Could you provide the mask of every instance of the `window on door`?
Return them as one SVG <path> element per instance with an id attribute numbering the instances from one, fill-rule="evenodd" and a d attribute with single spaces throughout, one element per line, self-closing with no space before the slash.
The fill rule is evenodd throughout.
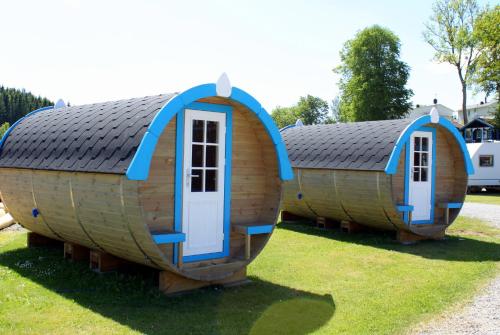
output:
<path id="1" fill-rule="evenodd" d="M 416 136 L 414 139 L 413 162 L 413 167 L 412 176 L 414 182 L 427 182 L 429 174 L 429 139 L 426 137 L 420 137 Z"/>
<path id="2" fill-rule="evenodd" d="M 220 126 L 218 121 L 195 120 L 192 121 L 192 147 L 191 192 L 217 192 L 219 169 L 218 163 L 220 130 Z"/>

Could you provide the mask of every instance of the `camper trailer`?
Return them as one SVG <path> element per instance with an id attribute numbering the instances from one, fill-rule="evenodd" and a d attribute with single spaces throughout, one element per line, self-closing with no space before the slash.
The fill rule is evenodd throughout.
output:
<path id="1" fill-rule="evenodd" d="M 494 142 L 468 143 L 467 146 L 474 168 L 475 173 L 469 177 L 468 185 L 470 193 L 480 191 L 484 188 L 489 190 L 493 189 L 500 190 L 500 144 L 499 140 Z"/>

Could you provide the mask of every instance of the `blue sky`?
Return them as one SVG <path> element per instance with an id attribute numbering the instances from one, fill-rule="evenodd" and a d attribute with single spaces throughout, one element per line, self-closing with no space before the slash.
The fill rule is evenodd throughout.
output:
<path id="1" fill-rule="evenodd" d="M 438 64 L 432 61 L 433 51 L 422 39 L 423 24 L 431 14 L 432 1 L 322 1 L 318 0 L 300 1 L 146 1 L 99 1 L 87 0 L 1 1 L 0 14 L 3 47 L 0 53 L 0 85 L 22 88 L 55 100 L 61 98 L 74 104 L 79 104 L 156 94 L 183 90 L 201 83 L 214 82 L 222 72 L 227 72 L 232 83 L 254 95 L 269 111 L 277 105 L 286 106 L 295 103 L 301 95 L 311 94 L 330 101 L 338 94 L 337 77 L 331 70 L 339 64 L 339 52 L 344 42 L 354 36 L 357 31 L 373 24 L 379 24 L 390 29 L 400 37 L 402 44 L 402 59 L 411 66 L 411 75 L 408 85 L 414 92 L 413 103 L 429 104 L 435 96 L 442 103 L 454 109 L 461 105 L 460 87 L 456 70 L 448 64 Z M 483 96 L 471 97 L 470 103 L 478 102 Z"/>

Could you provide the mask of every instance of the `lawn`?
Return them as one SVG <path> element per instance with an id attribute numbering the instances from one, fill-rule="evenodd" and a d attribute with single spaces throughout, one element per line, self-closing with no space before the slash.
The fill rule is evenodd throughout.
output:
<path id="1" fill-rule="evenodd" d="M 491 204 L 500 205 L 500 193 L 476 193 L 474 194 L 468 194 L 465 201 L 468 202 L 474 202 L 478 203 Z"/>
<path id="2" fill-rule="evenodd" d="M 0 232 L 0 334 L 122 334 L 137 333 L 160 334 L 305 334 L 313 332 L 320 334 L 348 333 L 353 334 L 382 334 L 401 333 L 420 321 L 429 319 L 454 304 L 471 297 L 479 286 L 499 272 L 500 248 L 500 232 L 475 220 L 460 218 L 452 227 L 446 240 L 425 242 L 409 246 L 397 244 L 391 236 L 382 233 L 349 235 L 333 230 L 326 231 L 299 224 L 281 223 L 263 252 L 249 268 L 249 275 L 253 282 L 244 286 L 225 289 L 210 288 L 175 297 L 165 297 L 156 290 L 151 273 L 116 273 L 101 275 L 89 271 L 86 265 L 62 260 L 62 251 L 57 249 L 26 249 L 24 233 Z"/>

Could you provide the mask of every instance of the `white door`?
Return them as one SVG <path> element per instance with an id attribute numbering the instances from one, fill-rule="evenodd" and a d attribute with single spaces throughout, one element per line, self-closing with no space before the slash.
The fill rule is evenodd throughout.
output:
<path id="1" fill-rule="evenodd" d="M 433 161 L 432 142 L 433 138 L 431 132 L 421 131 L 416 131 L 411 135 L 410 146 L 409 185 L 409 205 L 415 206 L 412 215 L 412 223 L 420 223 L 417 221 L 425 221 L 421 223 L 432 221 L 431 214 L 433 205 L 432 202 L 432 167 Z"/>
<path id="2" fill-rule="evenodd" d="M 224 194 L 225 135 L 225 113 L 191 110 L 185 109 L 184 139 L 183 190 L 183 205 L 182 230 L 186 235 L 186 241 L 183 245 L 183 256 L 190 256 L 223 252 Z"/>

